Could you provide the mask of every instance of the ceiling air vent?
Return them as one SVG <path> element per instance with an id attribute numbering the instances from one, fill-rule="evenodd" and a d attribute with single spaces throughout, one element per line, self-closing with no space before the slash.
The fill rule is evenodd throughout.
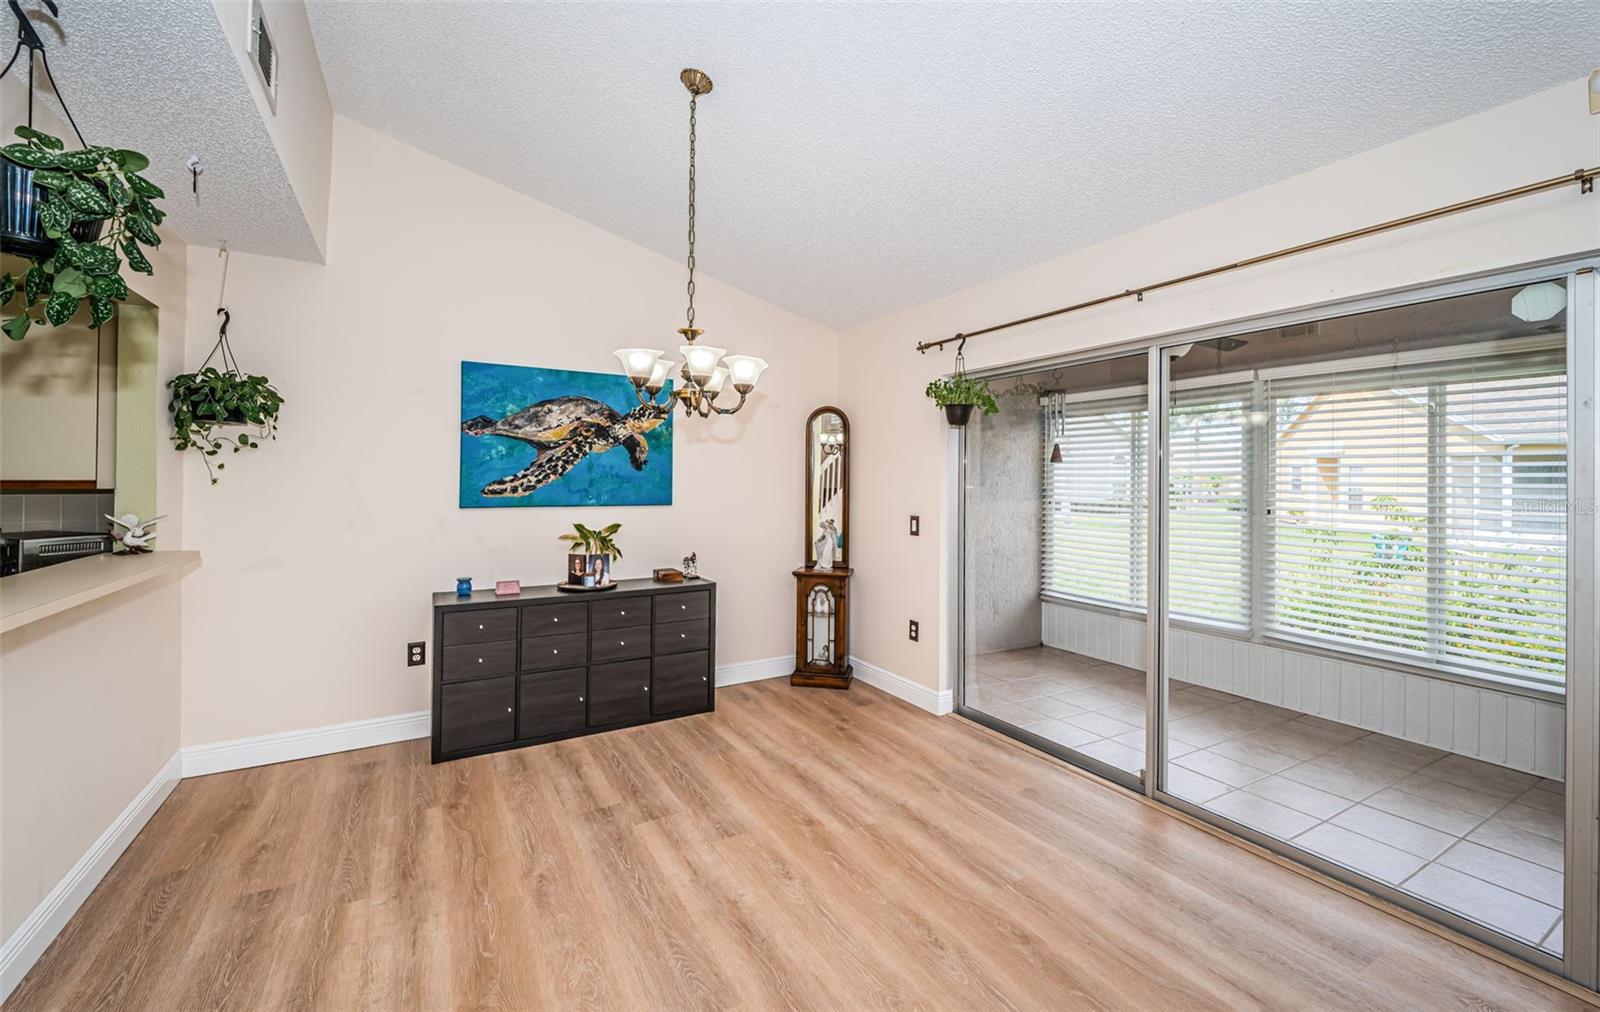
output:
<path id="1" fill-rule="evenodd" d="M 249 51 L 267 94 L 270 104 L 275 114 L 279 63 L 278 53 L 265 18 L 260 0 L 252 0 L 249 39 Z"/>

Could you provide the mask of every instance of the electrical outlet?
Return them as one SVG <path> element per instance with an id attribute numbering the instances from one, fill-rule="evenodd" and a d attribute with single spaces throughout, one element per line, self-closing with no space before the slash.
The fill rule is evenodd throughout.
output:
<path id="1" fill-rule="evenodd" d="M 920 516 L 911 514 L 909 522 L 909 532 L 910 536 L 920 536 Z"/>
<path id="2" fill-rule="evenodd" d="M 425 642 L 412 642 L 408 644 L 408 666 L 418 666 L 424 664 L 425 660 Z"/>
<path id="3" fill-rule="evenodd" d="M 917 620 L 910 620 L 909 625 L 909 639 L 914 642 L 919 641 L 919 624 Z"/>

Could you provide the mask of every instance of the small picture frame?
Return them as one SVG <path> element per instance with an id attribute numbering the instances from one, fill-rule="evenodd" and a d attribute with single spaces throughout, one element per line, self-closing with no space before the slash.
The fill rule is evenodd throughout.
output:
<path id="1" fill-rule="evenodd" d="M 512 579 L 510 580 L 500 580 L 495 582 L 495 592 L 496 596 L 515 596 L 520 594 L 521 590 L 520 580 Z"/>

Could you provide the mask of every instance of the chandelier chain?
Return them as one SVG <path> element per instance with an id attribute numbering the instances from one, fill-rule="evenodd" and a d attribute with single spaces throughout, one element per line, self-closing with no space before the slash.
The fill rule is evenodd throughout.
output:
<path id="1" fill-rule="evenodd" d="M 696 161 L 696 122 L 697 96 L 691 93 L 690 110 L 688 197 L 688 228 L 687 235 L 688 245 L 687 266 L 688 270 L 687 293 L 688 300 L 687 311 L 687 327 L 693 329 L 695 322 L 694 296 L 695 292 L 695 245 L 696 233 L 695 229 Z M 694 340 L 692 334 L 688 340 Z"/>

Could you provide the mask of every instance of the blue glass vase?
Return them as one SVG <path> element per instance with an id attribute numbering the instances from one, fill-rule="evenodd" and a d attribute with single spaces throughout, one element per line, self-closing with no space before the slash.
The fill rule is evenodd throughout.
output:
<path id="1" fill-rule="evenodd" d="M 472 580 L 470 577 L 458 577 L 456 583 L 456 592 L 458 597 L 468 597 L 473 593 Z"/>

